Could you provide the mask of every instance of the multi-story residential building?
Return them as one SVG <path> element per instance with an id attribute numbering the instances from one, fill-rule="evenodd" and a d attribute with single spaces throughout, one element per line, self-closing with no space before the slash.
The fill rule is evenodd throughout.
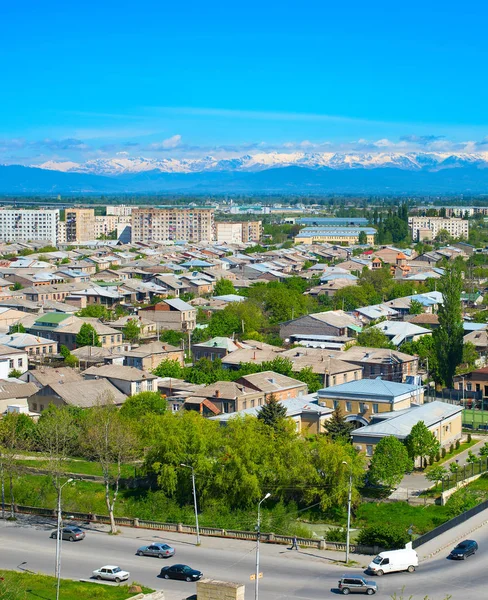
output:
<path id="1" fill-rule="evenodd" d="M 262 221 L 250 221 L 242 223 L 242 243 L 253 242 L 258 242 L 261 240 L 263 232 Z"/>
<path id="2" fill-rule="evenodd" d="M 243 223 L 227 222 L 221 223 L 216 223 L 216 238 L 218 243 L 237 244 L 242 243 L 243 239 Z"/>
<path id="3" fill-rule="evenodd" d="M 144 317 L 158 324 L 163 329 L 172 329 L 182 331 L 190 332 L 194 330 L 196 325 L 196 318 L 197 310 L 189 304 L 179 299 L 168 299 L 139 310 L 139 315 Z"/>
<path id="4" fill-rule="evenodd" d="M 166 207 L 164 208 L 156 208 L 134 209 L 132 213 L 132 242 L 165 241 L 179 241 L 198 242 L 215 240 L 214 208 L 192 208 Z"/>
<path id="5" fill-rule="evenodd" d="M 113 232 L 116 231 L 119 225 L 123 225 L 127 226 L 131 224 L 131 215 L 111 215 L 99 216 L 95 216 L 94 229 L 95 238 L 97 239 L 103 236 L 107 236 Z"/>
<path id="6" fill-rule="evenodd" d="M 469 224 L 468 220 L 457 218 L 429 217 L 409 217 L 408 221 L 412 236 L 413 241 L 421 241 L 425 239 L 434 239 L 443 230 L 447 231 L 452 238 L 468 238 L 469 234 Z"/>
<path id="7" fill-rule="evenodd" d="M 112 215 L 126 217 L 131 216 L 133 209 L 137 207 L 123 205 L 108 205 L 106 208 L 106 215 Z"/>
<path id="8" fill-rule="evenodd" d="M 377 231 L 371 227 L 304 227 L 295 238 L 295 243 L 300 244 L 315 244 L 324 242 L 341 245 L 359 244 L 359 235 L 364 232 L 366 235 L 366 244 L 374 244 L 374 238 Z"/>
<path id="9" fill-rule="evenodd" d="M 58 245 L 59 219 L 59 210 L 32 210 L 20 209 L 16 210 L 2 209 L 0 212 L 0 241 L 10 242 L 35 240 L 42 241 L 54 246 Z"/>
<path id="10" fill-rule="evenodd" d="M 94 240 L 95 238 L 95 216 L 94 209 L 84 208 L 70 208 L 65 210 L 66 234 L 66 242 L 80 242 Z"/>
<path id="11" fill-rule="evenodd" d="M 66 222 L 64 221 L 59 221 L 58 232 L 58 244 L 61 244 L 66 243 Z"/>

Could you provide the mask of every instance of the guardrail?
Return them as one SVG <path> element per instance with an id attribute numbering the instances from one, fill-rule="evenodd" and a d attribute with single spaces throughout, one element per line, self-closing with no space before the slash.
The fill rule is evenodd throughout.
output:
<path id="1" fill-rule="evenodd" d="M 483 457 L 473 463 L 468 464 L 461 467 L 454 473 L 448 475 L 441 480 L 441 493 L 442 493 L 456 486 L 466 480 L 478 475 L 481 475 L 488 472 L 488 457 Z"/>
<path id="2" fill-rule="evenodd" d="M 119 526 L 139 528 L 143 528 L 189 534 L 196 534 L 196 526 L 179 523 L 167 523 L 135 518 L 115 517 L 115 523 Z M 257 540 L 255 532 L 209 527 L 204 526 L 199 528 L 200 535 L 204 536 L 253 541 Z M 346 543 L 307 538 L 297 538 L 298 545 L 303 547 L 344 552 L 346 551 Z M 69 511 L 62 511 L 62 518 L 96 523 L 110 524 L 110 518 L 105 515 L 92 514 Z M 260 542 L 287 545 L 292 545 L 295 536 L 270 533 L 260 533 Z M 52 518 L 57 516 L 56 510 L 44 508 L 16 505 L 14 510 L 19 513 L 32 514 Z M 375 555 L 382 551 L 381 547 L 350 544 L 349 549 L 351 553 L 371 555 Z"/>

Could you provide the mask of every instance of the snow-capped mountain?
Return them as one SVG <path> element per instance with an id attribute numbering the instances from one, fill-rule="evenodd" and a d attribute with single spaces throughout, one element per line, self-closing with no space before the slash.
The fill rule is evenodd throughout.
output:
<path id="1" fill-rule="evenodd" d="M 410 171 L 428 171 L 433 172 L 445 169 L 459 168 L 468 166 L 488 169 L 488 153 L 441 153 L 427 152 L 393 153 L 389 152 L 369 153 L 316 153 L 294 152 L 287 153 L 273 152 L 255 154 L 223 159 L 210 156 L 184 159 L 176 158 L 117 157 L 113 158 L 100 158 L 81 163 L 70 161 L 57 162 L 49 161 L 36 166 L 41 169 L 71 173 L 81 173 L 111 176 L 149 172 L 172 173 L 237 172 L 254 172 L 281 167 L 297 166 L 312 169 L 328 168 L 337 170 L 358 169 L 393 168 Z"/>

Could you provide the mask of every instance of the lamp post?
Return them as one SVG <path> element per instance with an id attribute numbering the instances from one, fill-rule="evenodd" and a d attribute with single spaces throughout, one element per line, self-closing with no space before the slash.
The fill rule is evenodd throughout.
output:
<path id="1" fill-rule="evenodd" d="M 196 525 L 197 545 L 200 545 L 200 534 L 199 529 L 198 512 L 196 492 L 195 481 L 195 472 L 193 466 L 188 465 L 181 462 L 180 466 L 182 467 L 191 469 L 192 484 L 194 504 L 195 517 Z"/>
<path id="2" fill-rule="evenodd" d="M 348 503 L 347 525 L 346 540 L 346 565 L 349 561 L 349 555 L 350 533 L 351 507 L 352 493 L 352 467 L 347 461 L 342 461 L 342 464 L 348 466 L 350 470 L 349 477 Z"/>
<path id="3" fill-rule="evenodd" d="M 56 600 L 59 600 L 60 581 L 61 567 L 61 523 L 62 519 L 61 506 L 61 501 L 62 489 L 68 484 L 74 481 L 74 478 L 69 478 L 59 489 L 58 496 L 57 519 L 57 527 L 56 550 L 56 559 L 55 572 L 57 580 L 56 591 Z"/>
<path id="4" fill-rule="evenodd" d="M 258 600 L 259 596 L 259 568 L 260 556 L 259 552 L 260 536 L 260 512 L 261 504 L 272 495 L 268 492 L 258 504 L 257 521 L 257 533 L 256 556 L 256 562 L 255 585 L 255 600 Z"/>

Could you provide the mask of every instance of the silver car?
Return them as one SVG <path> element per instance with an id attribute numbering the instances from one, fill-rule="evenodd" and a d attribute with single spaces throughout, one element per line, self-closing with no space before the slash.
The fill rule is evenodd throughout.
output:
<path id="1" fill-rule="evenodd" d="M 157 543 L 147 546 L 143 546 L 138 549 L 136 553 L 139 556 L 151 556 L 159 558 L 167 558 L 171 557 L 175 555 L 175 549 L 167 544 L 163 543 Z"/>

